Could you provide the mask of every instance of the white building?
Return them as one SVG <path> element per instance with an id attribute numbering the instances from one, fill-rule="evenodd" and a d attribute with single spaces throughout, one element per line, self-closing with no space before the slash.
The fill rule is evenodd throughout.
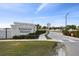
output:
<path id="1" fill-rule="evenodd" d="M 7 38 L 5 37 L 10 38 L 11 38 L 16 35 L 18 36 L 19 35 L 26 35 L 30 33 L 32 33 L 36 31 L 36 27 L 35 24 L 26 23 L 14 22 L 14 24 L 10 26 L 12 27 L 10 28 L 5 29 L 7 28 L 1 28 L 0 31 L 0 38 Z"/>

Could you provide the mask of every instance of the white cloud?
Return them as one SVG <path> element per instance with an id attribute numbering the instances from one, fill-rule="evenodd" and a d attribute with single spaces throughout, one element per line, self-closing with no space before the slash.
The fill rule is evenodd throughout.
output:
<path id="1" fill-rule="evenodd" d="M 47 7 L 50 7 L 54 10 L 60 6 L 62 4 L 49 4 L 49 6 L 48 5 L 48 3 L 44 3 L 40 5 L 37 9 L 35 13 L 36 14 L 42 10 L 43 10 L 43 7 L 44 9 L 47 5 Z"/>
<path id="2" fill-rule="evenodd" d="M 41 4 L 38 8 L 35 13 L 36 14 L 42 10 L 47 4 L 48 3 L 45 3 Z"/>

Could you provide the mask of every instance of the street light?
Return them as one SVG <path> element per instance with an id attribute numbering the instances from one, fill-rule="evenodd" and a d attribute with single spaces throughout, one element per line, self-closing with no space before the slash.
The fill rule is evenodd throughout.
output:
<path id="1" fill-rule="evenodd" d="M 65 18 L 65 28 L 67 25 L 67 18 L 69 14 L 69 13 L 70 12 L 66 13 Z"/>

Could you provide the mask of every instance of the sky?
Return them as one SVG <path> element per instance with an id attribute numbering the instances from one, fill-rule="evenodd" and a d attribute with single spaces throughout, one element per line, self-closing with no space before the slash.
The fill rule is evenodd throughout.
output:
<path id="1" fill-rule="evenodd" d="M 43 25 L 47 25 L 47 23 L 50 23 L 52 27 L 53 26 L 65 26 L 65 16 L 68 12 L 69 13 L 67 17 L 67 24 L 69 25 L 73 25 L 71 24 L 75 25 L 79 25 L 79 4 L 77 3 L 3 3 L 5 4 L 1 3 L 0 4 L 0 28 L 3 28 L 10 27 L 11 24 L 13 24 L 13 22 L 17 22 L 30 23 Z"/>

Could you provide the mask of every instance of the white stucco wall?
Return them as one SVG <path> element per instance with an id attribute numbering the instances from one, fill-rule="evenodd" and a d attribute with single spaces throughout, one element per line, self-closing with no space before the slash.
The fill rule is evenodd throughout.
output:
<path id="1" fill-rule="evenodd" d="M 10 29 L 9 27 L 7 30 L 7 38 L 11 38 L 16 35 L 26 35 L 30 33 L 32 33 L 36 31 L 36 26 L 34 24 L 24 23 L 14 22 L 13 26 L 12 24 Z M 6 32 L 5 28 L 1 28 L 0 31 L 0 38 L 6 38 Z"/>
<path id="2" fill-rule="evenodd" d="M 17 35 L 28 35 L 26 34 L 32 33 L 36 31 L 36 28 L 34 24 L 22 23 L 15 22 L 14 25 L 11 26 L 12 30 L 12 36 Z"/>

